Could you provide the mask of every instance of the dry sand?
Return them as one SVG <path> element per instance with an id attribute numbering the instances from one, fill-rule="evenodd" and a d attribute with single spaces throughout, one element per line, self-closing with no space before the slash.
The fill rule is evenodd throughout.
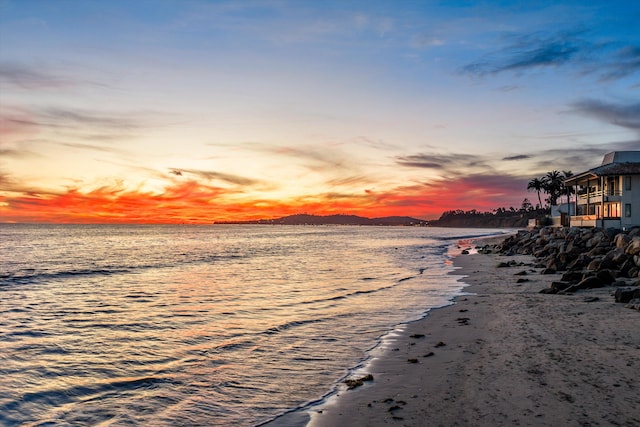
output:
<path id="1" fill-rule="evenodd" d="M 365 368 L 375 379 L 353 390 L 343 390 L 326 404 L 311 410 L 310 427 L 363 426 L 617 426 L 640 426 L 640 313 L 615 303 L 609 288 L 584 291 L 571 295 L 548 295 L 538 293 L 560 275 L 542 275 L 531 266 L 532 259 L 528 256 L 508 257 L 496 255 L 473 254 L 458 256 L 453 264 L 462 268 L 454 273 L 466 275 L 463 281 L 471 286 L 464 290 L 476 295 L 459 297 L 454 305 L 433 311 L 423 320 L 409 324 L 385 355 Z M 512 259 L 527 265 L 505 268 L 496 268 L 498 262 Z M 524 277 L 513 275 L 523 270 L 528 272 Z M 517 284 L 517 278 L 527 278 L 528 282 Z"/>

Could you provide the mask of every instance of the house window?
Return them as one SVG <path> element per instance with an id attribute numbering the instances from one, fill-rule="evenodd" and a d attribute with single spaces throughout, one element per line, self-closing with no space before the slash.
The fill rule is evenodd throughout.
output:
<path id="1" fill-rule="evenodd" d="M 625 217 L 631 217 L 631 204 L 625 204 Z"/>
<path id="2" fill-rule="evenodd" d="M 620 218 L 620 203 L 608 203 L 604 205 L 604 217 L 611 218 Z"/>
<path id="3" fill-rule="evenodd" d="M 631 190 L 631 176 L 625 176 L 624 179 L 624 189 L 628 191 L 629 190 Z"/>

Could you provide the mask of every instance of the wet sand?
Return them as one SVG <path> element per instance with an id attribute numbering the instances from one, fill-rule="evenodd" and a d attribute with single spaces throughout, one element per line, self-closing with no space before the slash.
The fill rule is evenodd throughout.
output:
<path id="1" fill-rule="evenodd" d="M 453 264 L 459 268 L 454 274 L 465 275 L 466 291 L 475 295 L 458 297 L 454 305 L 431 311 L 425 319 L 410 324 L 400 332 L 383 357 L 374 360 L 359 376 L 370 373 L 374 379 L 352 390 L 343 389 L 325 404 L 310 410 L 309 427 L 365 426 L 640 426 L 640 312 L 615 303 L 610 288 L 593 289 L 570 295 L 548 295 L 538 293 L 560 275 L 540 275 L 529 256 L 506 257 L 494 254 L 458 255 Z M 511 260 L 523 265 L 497 269 L 497 263 Z M 514 275 L 523 271 L 527 275 Z M 518 279 L 528 280 L 517 284 Z"/>

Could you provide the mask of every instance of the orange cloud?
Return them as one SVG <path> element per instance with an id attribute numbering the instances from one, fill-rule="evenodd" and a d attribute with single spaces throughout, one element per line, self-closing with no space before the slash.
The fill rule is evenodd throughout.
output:
<path id="1" fill-rule="evenodd" d="M 523 197 L 525 185 L 519 181 L 500 176 L 478 175 L 397 188 L 390 191 L 365 190 L 361 194 L 323 193 L 287 200 L 274 200 L 262 199 L 244 200 L 230 199 L 230 194 L 237 198 L 239 194 L 226 189 L 200 183 L 194 180 L 174 182 L 161 193 L 156 193 L 113 187 L 102 187 L 89 192 L 81 192 L 75 188 L 59 194 L 41 192 L 12 192 L 0 197 L 0 222 L 79 223 L 211 223 L 217 221 L 240 220 L 253 220 L 278 217 L 299 213 L 326 215 L 340 213 L 376 217 L 396 215 L 405 215 L 425 219 L 438 218 L 443 211 L 454 209 L 468 209 L 489 210 L 502 206 L 513 206 L 518 207 Z"/>

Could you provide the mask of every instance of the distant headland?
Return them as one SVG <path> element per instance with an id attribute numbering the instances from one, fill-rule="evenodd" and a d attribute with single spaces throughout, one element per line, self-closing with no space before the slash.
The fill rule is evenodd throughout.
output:
<path id="1" fill-rule="evenodd" d="M 251 221 L 218 221 L 214 224 L 249 224 L 272 225 L 347 225 L 370 226 L 424 226 L 428 225 L 428 221 L 405 216 L 394 216 L 375 218 L 368 218 L 355 215 L 336 214 L 327 216 L 307 214 L 296 214 L 274 219 L 263 219 Z"/>
<path id="2" fill-rule="evenodd" d="M 480 212 L 475 211 L 446 211 L 438 220 L 426 220 L 405 216 L 393 216 L 370 218 L 354 215 L 339 214 L 329 215 L 298 214 L 271 219 L 264 219 L 244 221 L 216 221 L 215 224 L 247 224 L 270 225 L 343 225 L 366 226 L 423 226 L 472 228 L 477 227 L 502 228 L 502 227 L 515 228 L 526 227 L 528 217 L 525 213 L 531 214 L 532 212 L 501 210 L 493 212 Z"/>

